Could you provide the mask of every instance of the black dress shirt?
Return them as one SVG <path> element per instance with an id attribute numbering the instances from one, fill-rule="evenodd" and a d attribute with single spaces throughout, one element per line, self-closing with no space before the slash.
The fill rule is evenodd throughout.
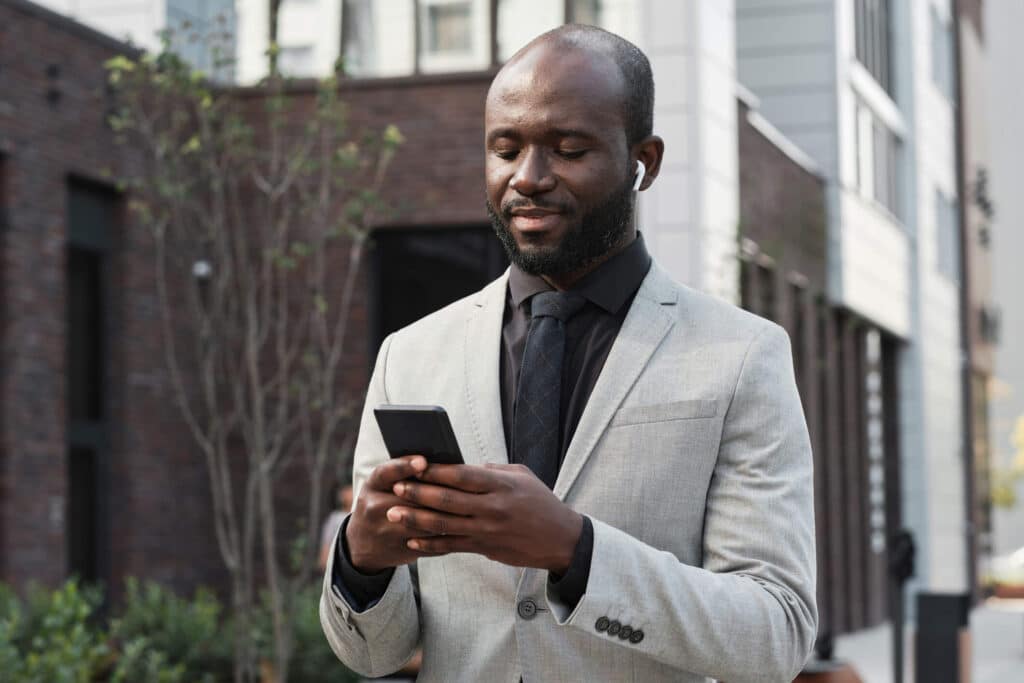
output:
<path id="1" fill-rule="evenodd" d="M 584 307 L 566 323 L 566 339 L 560 407 L 560 447 L 557 455 L 559 469 L 611 348 L 633 300 L 652 263 L 641 235 L 635 241 L 575 284 L 571 289 L 586 299 Z M 530 303 L 533 295 L 554 289 L 539 276 L 528 275 L 513 265 L 510 272 L 502 330 L 500 361 L 501 408 L 507 449 L 511 460 L 517 462 L 511 447 L 515 398 L 530 321 Z M 341 541 L 332 582 L 336 589 L 356 611 L 366 610 L 377 602 L 384 593 L 393 571 L 368 576 L 355 570 L 348 557 L 343 526 L 339 535 Z M 593 546 L 593 529 L 589 518 L 584 516 L 583 528 L 569 568 L 563 577 L 551 577 L 552 588 L 566 605 L 575 605 L 586 591 Z"/>

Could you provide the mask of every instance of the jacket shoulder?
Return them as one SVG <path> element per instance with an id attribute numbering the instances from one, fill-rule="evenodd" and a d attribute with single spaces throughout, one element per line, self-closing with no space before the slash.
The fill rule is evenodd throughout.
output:
<path id="1" fill-rule="evenodd" d="M 655 262 L 638 295 L 643 296 L 662 304 L 662 308 L 675 317 L 679 330 L 684 331 L 691 341 L 699 341 L 703 343 L 749 342 L 763 334 L 781 335 L 788 340 L 788 336 L 782 327 L 771 321 L 749 312 L 730 302 L 678 282 L 669 275 Z"/>

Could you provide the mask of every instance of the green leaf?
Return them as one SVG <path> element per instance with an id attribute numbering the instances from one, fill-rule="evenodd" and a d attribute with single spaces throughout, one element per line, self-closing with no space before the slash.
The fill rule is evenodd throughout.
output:
<path id="1" fill-rule="evenodd" d="M 193 135 L 182 146 L 180 151 L 184 154 L 188 154 L 196 152 L 201 149 L 201 143 L 198 135 Z"/>
<path id="2" fill-rule="evenodd" d="M 129 72 L 133 71 L 136 65 L 131 59 L 123 55 L 118 55 L 105 61 L 104 63 L 104 68 L 110 71 L 118 71 Z"/>
<path id="3" fill-rule="evenodd" d="M 405 139 L 396 125 L 390 123 L 385 129 L 382 137 L 385 144 L 392 146 L 398 146 L 405 142 Z"/>

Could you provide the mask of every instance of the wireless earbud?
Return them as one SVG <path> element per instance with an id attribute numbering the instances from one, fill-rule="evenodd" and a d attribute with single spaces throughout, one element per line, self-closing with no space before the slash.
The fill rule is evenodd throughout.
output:
<path id="1" fill-rule="evenodd" d="M 632 187 L 633 191 L 638 191 L 644 179 L 646 171 L 646 168 L 642 161 L 637 160 L 637 168 L 634 183 Z"/>

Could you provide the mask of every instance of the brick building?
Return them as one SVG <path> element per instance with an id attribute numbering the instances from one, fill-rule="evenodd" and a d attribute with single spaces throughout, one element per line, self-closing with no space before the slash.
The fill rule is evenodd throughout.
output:
<path id="1" fill-rule="evenodd" d="M 112 105 L 102 64 L 112 56 L 133 51 L 131 47 L 24 0 L 0 0 L 0 221 L 3 259 L 0 263 L 0 317 L 4 338 L 0 367 L 0 579 L 20 586 L 33 579 L 52 585 L 72 573 L 118 587 L 125 576 L 147 576 L 184 590 L 203 583 L 219 585 L 224 579 L 212 528 L 206 469 L 173 403 L 160 338 L 151 247 L 145 231 L 127 219 L 126 200 L 108 179 L 130 172 L 134 160 L 104 123 Z M 409 140 L 393 168 L 387 198 L 396 211 L 377 234 L 352 317 L 363 333 L 353 335 L 347 382 L 364 386 L 375 347 L 386 333 L 485 283 L 505 268 L 505 258 L 490 230 L 480 193 L 473 191 L 483 172 L 481 154 L 483 99 L 492 73 L 351 84 L 346 91 L 355 127 L 396 123 Z M 312 101 L 314 88 L 300 85 L 291 96 Z M 261 97 L 258 89 L 239 91 L 239 97 Z M 406 295 L 432 285 L 422 297 Z"/>

